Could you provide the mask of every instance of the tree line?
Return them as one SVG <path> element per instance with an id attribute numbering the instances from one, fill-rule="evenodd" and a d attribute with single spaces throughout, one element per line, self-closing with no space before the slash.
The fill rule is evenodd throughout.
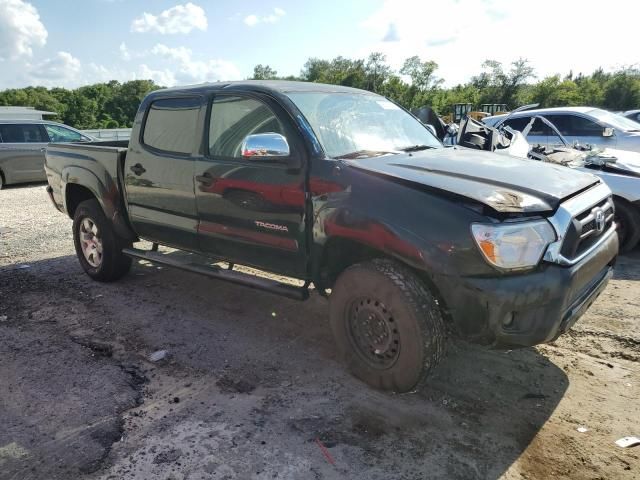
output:
<path id="1" fill-rule="evenodd" d="M 382 53 L 373 53 L 364 59 L 350 59 L 340 56 L 330 60 L 317 58 L 308 59 L 298 76 L 279 76 L 277 71 L 268 65 L 256 64 L 251 79 L 283 79 L 336 84 L 369 90 L 388 97 L 409 109 L 428 105 L 441 115 L 450 113 L 452 105 L 458 103 L 470 103 L 476 106 L 483 104 L 506 104 L 509 109 L 528 103 L 540 103 L 541 107 L 587 105 L 617 111 L 640 108 L 640 70 L 637 66 L 621 68 L 612 72 L 605 72 L 601 68 L 590 74 L 553 75 L 536 81 L 535 71 L 527 59 L 519 59 L 508 65 L 492 60 L 485 60 L 481 70 L 466 83 L 447 88 L 439 76 L 437 63 L 414 56 L 406 59 L 399 70 L 393 70 Z M 131 127 L 139 103 L 148 92 L 162 87 L 150 80 L 135 80 L 122 83 L 113 81 L 80 87 L 76 89 L 32 87 L 0 91 L 0 105 L 32 106 L 38 109 L 56 112 L 55 119 L 79 129 Z"/>

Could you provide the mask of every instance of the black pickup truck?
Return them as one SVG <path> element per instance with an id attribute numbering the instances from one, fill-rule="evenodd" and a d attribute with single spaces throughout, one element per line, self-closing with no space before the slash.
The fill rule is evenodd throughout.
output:
<path id="1" fill-rule="evenodd" d="M 47 189 L 56 208 L 73 219 L 73 234 L 79 262 L 90 277 L 100 281 L 114 281 L 129 271 L 133 257 L 174 266 L 212 277 L 300 299 L 307 299 L 311 283 L 318 294 L 329 297 L 330 321 L 337 345 L 354 374 L 375 387 L 404 392 L 415 388 L 441 358 L 447 333 L 499 349 L 550 342 L 571 327 L 606 286 L 619 249 L 610 190 L 597 177 L 565 168 L 460 148 L 444 148 L 429 130 L 407 111 L 381 96 L 350 88 L 309 83 L 244 81 L 163 90 L 150 93 L 140 105 L 129 142 L 50 145 L 46 153 Z M 299 280 L 298 286 L 237 270 L 235 263 Z M 132 247 L 141 238 L 155 244 L 150 251 Z M 157 250 L 158 243 L 193 255 Z M 180 260 L 200 256 L 204 261 Z"/>

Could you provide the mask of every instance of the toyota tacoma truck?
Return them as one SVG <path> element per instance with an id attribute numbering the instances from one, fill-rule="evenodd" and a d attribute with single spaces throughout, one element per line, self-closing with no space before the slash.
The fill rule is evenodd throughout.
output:
<path id="1" fill-rule="evenodd" d="M 80 265 L 91 278 L 105 282 L 117 280 L 130 269 L 133 257 L 302 300 L 308 297 L 311 285 L 318 294 L 328 297 L 330 323 L 338 349 L 352 373 L 379 389 L 403 392 L 417 388 L 442 357 L 448 334 L 495 348 L 508 349 L 550 342 L 569 329 L 606 287 L 619 248 L 610 189 L 595 176 L 556 166 L 457 147 L 444 148 L 427 127 L 398 105 L 379 95 L 346 87 L 297 82 L 243 81 L 153 91 L 143 100 L 136 115 L 130 141 L 50 145 L 46 152 L 47 189 L 55 207 L 73 219 L 73 236 Z M 154 244 L 148 251 L 132 246 L 142 238 Z M 257 270 L 275 274 L 270 276 L 246 273 Z M 299 280 L 296 284 L 279 280 L 284 276 Z M 158 252 L 157 245 L 173 247 Z"/>

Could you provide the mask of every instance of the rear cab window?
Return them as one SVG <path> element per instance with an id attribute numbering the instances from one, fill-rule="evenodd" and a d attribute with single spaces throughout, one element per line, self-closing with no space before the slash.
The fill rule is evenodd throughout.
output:
<path id="1" fill-rule="evenodd" d="M 189 155 L 194 150 L 199 111 L 202 101 L 200 97 L 176 97 L 159 99 L 152 102 L 147 112 L 142 138 L 142 142 L 145 146 L 164 152 L 182 155 Z"/>
<path id="2" fill-rule="evenodd" d="M 48 138 L 42 126 L 38 124 L 0 124 L 0 137 L 3 143 L 48 143 Z"/>

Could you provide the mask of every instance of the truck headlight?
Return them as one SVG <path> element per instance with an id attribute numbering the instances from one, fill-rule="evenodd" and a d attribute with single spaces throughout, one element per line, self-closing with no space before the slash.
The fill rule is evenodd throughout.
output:
<path id="1" fill-rule="evenodd" d="M 516 270 L 532 268 L 538 264 L 548 245 L 557 239 L 553 228 L 547 220 L 537 220 L 514 223 L 490 224 L 472 224 L 471 229 L 475 241 L 486 260 L 492 265 L 500 269 L 509 270 Z"/>

